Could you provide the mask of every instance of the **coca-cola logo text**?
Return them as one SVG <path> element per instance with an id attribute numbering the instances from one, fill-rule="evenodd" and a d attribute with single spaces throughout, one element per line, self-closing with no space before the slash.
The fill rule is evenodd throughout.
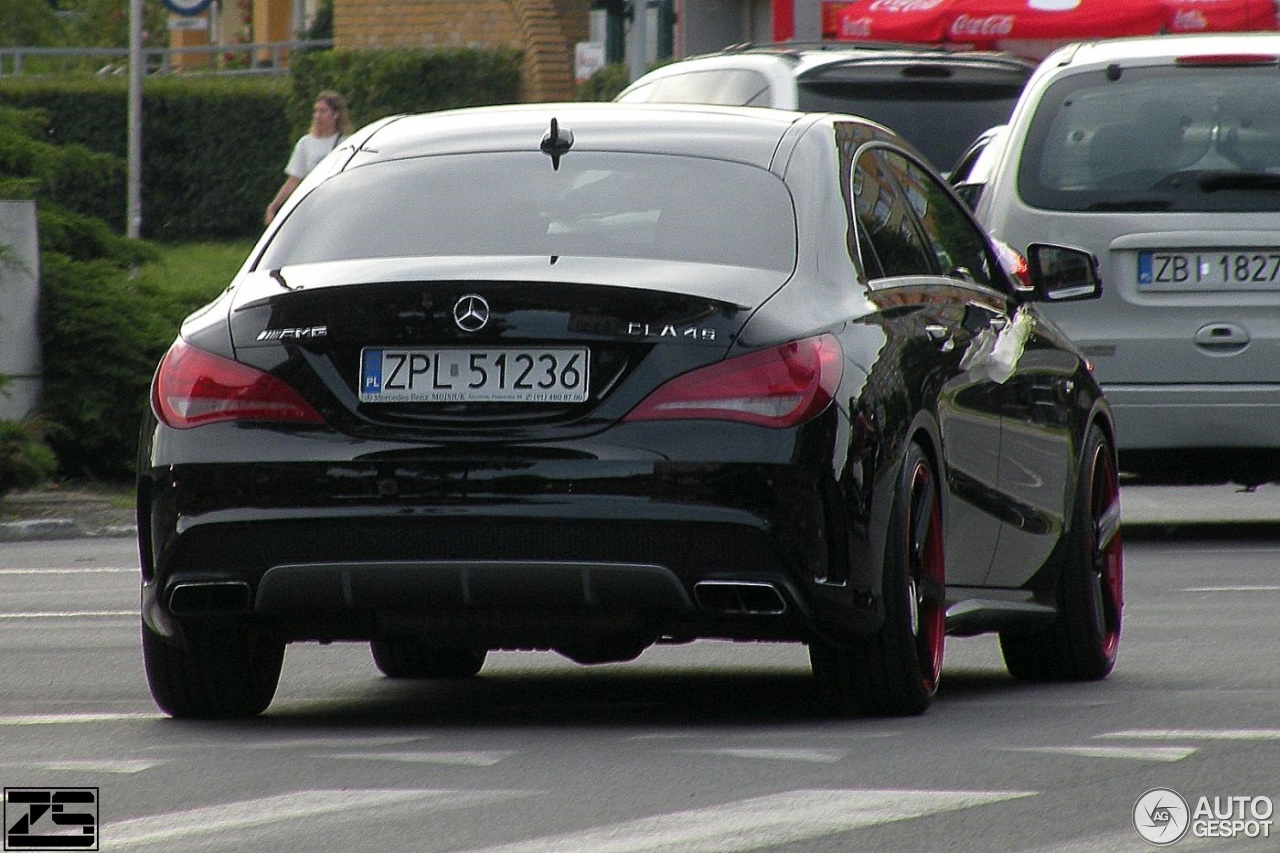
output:
<path id="1" fill-rule="evenodd" d="M 974 16 L 963 14 L 956 18 L 951 27 L 951 35 L 963 38 L 1008 36 L 1013 32 L 1016 15 L 1000 15 Z"/>

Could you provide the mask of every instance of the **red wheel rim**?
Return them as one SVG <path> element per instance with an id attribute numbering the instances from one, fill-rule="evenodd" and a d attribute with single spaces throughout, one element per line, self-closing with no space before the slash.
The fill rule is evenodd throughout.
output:
<path id="1" fill-rule="evenodd" d="M 910 546 L 909 600 L 911 608 L 911 626 L 923 686 L 930 694 L 936 689 L 942 665 L 945 630 L 945 566 L 941 519 L 940 498 L 931 469 L 921 460 L 912 473 L 911 487 Z"/>
<path id="2" fill-rule="evenodd" d="M 1109 660 L 1114 658 L 1118 650 L 1121 628 L 1121 613 L 1123 605 L 1123 552 L 1119 522 L 1119 502 L 1120 496 L 1117 472 L 1110 453 L 1104 445 L 1096 450 L 1091 496 L 1090 516 L 1093 528 L 1093 556 L 1092 575 L 1096 626 L 1100 634 L 1102 655 Z"/>

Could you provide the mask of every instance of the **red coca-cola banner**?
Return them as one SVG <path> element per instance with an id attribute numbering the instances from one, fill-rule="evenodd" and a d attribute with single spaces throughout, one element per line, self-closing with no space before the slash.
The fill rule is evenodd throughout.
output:
<path id="1" fill-rule="evenodd" d="M 1061 41 L 1181 32 L 1222 32 L 1278 29 L 1276 0 L 847 0 L 823 4 L 824 37 L 839 40 L 870 40 L 964 44 L 991 48 L 1007 41 Z"/>

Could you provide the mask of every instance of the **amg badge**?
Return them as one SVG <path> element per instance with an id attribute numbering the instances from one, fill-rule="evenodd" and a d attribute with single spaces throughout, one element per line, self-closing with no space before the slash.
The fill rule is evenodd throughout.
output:
<path id="1" fill-rule="evenodd" d="M 264 341 L 287 340 L 298 340 L 324 337 L 328 334 L 327 326 L 317 326 L 274 329 L 266 329 L 258 335 L 256 340 L 260 342 Z"/>

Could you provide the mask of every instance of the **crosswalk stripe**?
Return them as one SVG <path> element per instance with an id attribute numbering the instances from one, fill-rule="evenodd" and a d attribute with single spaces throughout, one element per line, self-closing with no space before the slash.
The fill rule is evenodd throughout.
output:
<path id="1" fill-rule="evenodd" d="M 350 790 L 307 790 L 249 800 L 121 821 L 103 826 L 100 835 L 104 842 L 119 848 L 136 845 L 165 843 L 170 849 L 180 849 L 174 844 L 181 839 L 228 833 L 288 821 L 341 813 L 355 815 L 366 809 L 412 803 L 414 812 L 462 808 L 489 804 L 531 795 L 533 791 L 466 791 L 407 789 L 354 789 Z"/>
<path id="2" fill-rule="evenodd" d="M 1220 740 L 1233 741 L 1256 740 L 1280 740 L 1280 729 L 1269 728 L 1257 729 L 1136 729 L 1107 733 L 1097 736 L 1102 738 L 1125 739 L 1178 740 Z"/>
<path id="3" fill-rule="evenodd" d="M 791 749 L 783 748 L 707 748 L 705 749 L 683 749 L 678 751 L 685 754 L 698 754 L 722 756 L 735 758 L 809 762 L 816 763 L 837 763 L 845 757 L 845 751 L 798 748 Z"/>
<path id="4" fill-rule="evenodd" d="M 138 618 L 138 611 L 134 610 L 112 611 L 50 611 L 7 613 L 0 613 L 0 620 L 39 619 L 72 618 Z"/>
<path id="5" fill-rule="evenodd" d="M 611 824 L 587 830 L 484 848 L 483 853 L 663 853 L 676 849 L 684 853 L 730 853 L 795 842 L 865 827 L 1036 795 L 1027 791 L 842 790 L 797 790 L 710 807 L 677 812 Z"/>
<path id="6" fill-rule="evenodd" d="M 54 725 L 65 724 L 77 724 L 161 719 L 162 715 L 158 711 L 149 713 L 75 713 L 14 715 L 0 716 L 0 727 L 7 726 Z"/>
<path id="7" fill-rule="evenodd" d="M 392 752 L 361 751 L 349 752 L 326 753 L 315 756 L 330 759 L 403 762 L 408 763 L 429 763 L 461 766 L 484 767 L 496 764 L 517 753 L 510 751 L 438 751 Z"/>
<path id="8" fill-rule="evenodd" d="M 16 567 L 0 568 L 0 576 L 21 575 L 93 574 L 116 574 L 121 573 L 138 574 L 140 570 L 137 566 L 131 567 L 108 567 Z"/>
<path id="9" fill-rule="evenodd" d="M 1092 758 L 1105 758 L 1171 762 L 1179 761 L 1194 754 L 1199 750 L 1195 747 L 1118 747 L 1096 746 L 1048 746 L 1044 747 L 1028 747 L 1008 748 L 1012 751 L 1073 755 Z"/>
<path id="10" fill-rule="evenodd" d="M 55 772 L 70 772 L 128 774 L 139 773 L 167 762 L 161 761 L 131 760 L 58 760 L 54 761 L 38 761 L 18 763 L 6 762 L 0 765 L 6 767 L 20 767 L 27 770 L 37 769 Z"/>

